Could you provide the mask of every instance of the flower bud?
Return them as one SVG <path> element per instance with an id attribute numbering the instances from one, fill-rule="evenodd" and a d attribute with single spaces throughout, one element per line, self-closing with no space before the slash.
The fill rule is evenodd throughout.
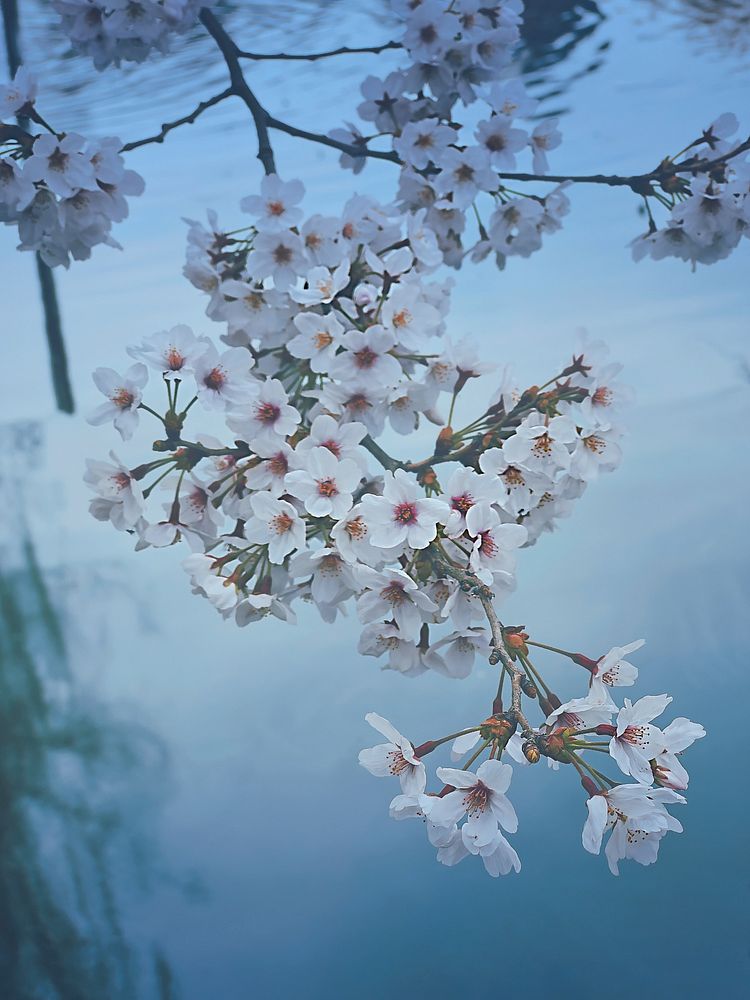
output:
<path id="1" fill-rule="evenodd" d="M 581 784 L 590 797 L 599 793 L 600 789 L 596 785 L 592 778 L 588 776 L 583 776 L 581 779 Z"/>
<path id="2" fill-rule="evenodd" d="M 453 431 L 451 425 L 447 425 L 439 432 L 435 445 L 435 455 L 441 455 L 446 454 L 452 450 L 453 444 Z"/>
<path id="3" fill-rule="evenodd" d="M 537 698 L 538 694 L 538 690 L 534 684 L 527 676 L 523 676 L 520 683 L 523 692 L 532 699 Z"/>
<path id="4" fill-rule="evenodd" d="M 601 724 L 597 726 L 595 731 L 597 735 L 602 736 L 609 736 L 611 737 L 616 735 L 617 731 L 616 726 L 609 724 Z"/>
<path id="5" fill-rule="evenodd" d="M 525 758 L 532 764 L 537 763 L 540 759 L 541 754 L 534 741 L 530 740 L 524 743 L 522 748 Z"/>

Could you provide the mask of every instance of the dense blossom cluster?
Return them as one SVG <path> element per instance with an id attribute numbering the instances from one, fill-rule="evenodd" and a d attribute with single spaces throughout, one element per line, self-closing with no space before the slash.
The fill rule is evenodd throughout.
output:
<path id="1" fill-rule="evenodd" d="M 567 765 L 576 770 L 589 797 L 581 844 L 590 853 L 599 854 L 606 835 L 605 854 L 612 874 L 619 874 L 619 862 L 628 858 L 646 866 L 656 861 L 660 843 L 668 831 L 682 832 L 681 824 L 665 807 L 687 802 L 681 793 L 688 788 L 688 773 L 677 756 L 706 734 L 702 726 L 685 718 L 676 718 L 663 729 L 653 724 L 673 700 L 668 695 L 646 696 L 618 708 L 611 695 L 612 688 L 633 685 L 639 671 L 624 658 L 644 644 L 642 640 L 612 649 L 596 660 L 534 642 L 522 628 L 503 628 L 498 635 L 521 674 L 522 690 L 538 701 L 544 721 L 533 728 L 518 711 L 503 711 L 502 690 L 508 668 L 504 667 L 492 715 L 456 733 L 415 746 L 386 720 L 371 712 L 365 719 L 388 741 L 360 752 L 360 763 L 375 776 L 399 778 L 400 790 L 390 803 L 390 816 L 397 820 L 413 818 L 422 820 L 439 862 L 450 867 L 470 855 L 480 856 L 489 875 L 495 876 L 521 870 L 520 858 L 503 833 L 516 833 L 518 822 L 515 810 L 507 795 L 514 767 L 500 758 L 509 756 L 522 770 L 546 757 L 551 768 Z M 553 650 L 589 671 L 589 685 L 586 695 L 562 703 L 546 685 L 537 667 L 530 659 L 530 645 Z M 435 774 L 443 786 L 428 794 L 424 757 L 450 742 L 452 764 L 472 753 L 464 767 L 438 767 Z M 591 764 L 597 755 L 612 758 L 628 781 L 618 783 Z M 486 753 L 487 758 L 472 772 L 472 764 Z"/>
<path id="2" fill-rule="evenodd" d="M 94 376 L 106 399 L 91 420 L 111 421 L 129 439 L 145 407 L 155 413 L 156 403 L 143 397 L 149 367 L 168 383 L 167 412 L 160 416 L 171 455 L 128 473 L 126 489 L 121 466 L 93 466 L 89 480 L 100 495 L 93 512 L 137 534 L 140 545 L 163 545 L 183 537 L 198 554 L 186 563 L 195 587 L 224 613 L 245 624 L 251 611 L 270 609 L 288 619 L 295 599 L 310 598 L 325 620 L 333 620 L 347 598 L 355 597 L 364 629 L 359 649 L 410 675 L 429 669 L 464 677 L 489 639 L 478 623 L 482 608 L 466 599 L 445 566 L 466 565 L 487 585 L 503 591 L 514 586 L 514 551 L 554 525 L 591 481 L 620 462 L 618 414 L 628 395 L 601 345 L 586 346 L 544 387 L 523 392 L 505 375 L 479 417 L 456 429 L 441 416 L 471 381 L 491 369 L 465 343 L 453 344 L 442 337 L 449 290 L 429 277 L 439 257 L 434 236 L 416 216 L 406 225 L 368 198 L 352 198 L 339 218 L 301 218 L 302 185 L 271 176 L 242 205 L 254 218 L 250 228 L 230 234 L 191 223 L 186 275 L 210 294 L 208 313 L 226 325 L 226 351 L 182 326 L 156 335 L 129 351 L 137 363 L 123 376 L 101 368 Z M 388 457 L 375 440 L 387 428 L 409 435 L 424 418 L 441 426 L 433 454 L 419 463 Z M 205 427 L 187 436 L 183 425 L 195 417 L 194 402 L 224 418 L 229 446 L 207 436 Z M 150 472 L 171 492 L 157 518 L 139 504 L 140 482 Z M 177 386 L 190 386 L 184 410 L 176 406 Z M 453 629 L 436 640 L 430 636 L 442 623 Z M 370 466 L 374 457 L 386 470 L 379 476 Z"/>
<path id="3" fill-rule="evenodd" d="M 528 94 L 521 80 L 509 72 L 518 42 L 523 3 L 517 0 L 480 4 L 473 0 L 422 0 L 421 4 L 400 0 L 392 5 L 403 20 L 402 44 L 411 62 L 383 78 L 368 76 L 360 87 L 364 98 L 357 112 L 377 136 L 392 135 L 392 148 L 402 162 L 397 201 L 404 211 L 425 210 L 427 223 L 436 234 L 446 263 L 458 267 L 468 253 L 477 261 L 493 253 L 500 268 L 511 254 L 526 257 L 541 247 L 544 234 L 558 230 L 570 205 L 563 184 L 544 194 L 517 194 L 502 182 L 502 171 L 515 171 L 518 159 L 525 156 L 536 175 L 544 175 L 549 168 L 547 153 L 562 142 L 557 120 L 546 117 L 523 129 L 519 123 L 535 117 L 539 103 Z M 365 149 L 369 140 L 355 127 L 334 130 L 330 135 Z M 364 166 L 365 158 L 344 154 L 341 162 L 357 171 Z"/>
<path id="4" fill-rule="evenodd" d="M 208 295 L 207 316 L 223 326 L 221 344 L 180 324 L 129 347 L 133 363 L 123 373 L 99 367 L 93 377 L 104 398 L 89 421 L 113 424 L 127 446 L 146 421 L 153 454 L 88 462 L 92 515 L 134 537 L 137 549 L 185 545 L 184 567 L 194 592 L 240 626 L 271 616 L 293 622 L 298 601 L 310 602 L 331 623 L 352 603 L 362 627 L 358 651 L 409 677 L 430 671 L 465 679 L 479 657 L 500 668 L 490 715 L 446 736 L 415 745 L 379 715 L 366 718 L 387 741 L 362 753 L 359 760 L 373 775 L 398 777 L 400 788 L 389 809 L 395 819 L 418 818 L 445 865 L 476 854 L 492 876 L 519 870 L 521 861 L 507 838 L 519 825 L 508 792 L 514 766 L 525 768 L 546 757 L 551 768 L 577 772 L 588 798 L 582 846 L 605 854 L 615 875 L 622 858 L 651 864 L 665 833 L 682 829 L 666 807 L 683 802 L 689 778 L 678 756 L 705 733 L 698 724 L 676 717 L 662 730 L 655 723 L 673 699 L 662 694 L 616 704 L 611 689 L 634 684 L 638 670 L 625 658 L 643 642 L 617 647 L 595 660 L 539 642 L 522 627 L 501 624 L 496 603 L 515 586 L 516 554 L 566 517 L 588 484 L 620 464 L 621 415 L 630 395 L 602 344 L 583 341 L 552 378 L 527 388 L 446 333 L 451 281 L 438 273 L 443 264 L 532 254 L 568 211 L 567 180 L 549 176 L 547 154 L 561 143 L 556 121 L 544 117 L 511 69 L 523 7 L 521 0 L 394 0 L 408 64 L 384 77 L 364 80 L 359 114 L 372 136 L 354 127 L 302 137 L 335 145 L 356 174 L 375 152 L 399 165 L 398 188 L 390 205 L 354 194 L 337 216 L 304 215 L 302 182 L 277 177 L 268 129 L 286 127 L 266 112 L 241 75 L 242 52 L 197 0 L 53 0 L 74 47 L 90 55 L 97 67 L 142 60 L 199 19 L 216 41 L 229 70 L 232 86 L 188 115 L 128 149 L 157 140 L 227 96 L 240 96 L 252 114 L 266 176 L 257 191 L 240 202 L 248 223 L 240 228 L 189 222 L 186 278 Z M 119 139 L 90 140 L 53 130 L 35 109 L 36 83 L 23 68 L 0 93 L 0 219 L 19 228 L 22 249 L 35 249 L 51 265 L 85 257 L 127 213 L 126 197 L 143 189 L 140 177 L 125 168 Z M 633 244 L 634 254 L 709 262 L 727 254 L 746 232 L 748 172 L 734 116 L 724 115 L 684 150 L 642 177 L 610 179 L 644 198 L 650 231 Z M 587 691 L 565 702 L 552 691 L 532 657 L 534 647 L 554 652 L 587 671 Z M 386 432 L 408 437 L 432 424 L 439 428 L 429 455 L 415 461 L 393 456 L 383 447 Z M 482 376 L 492 378 L 492 392 L 468 423 L 456 427 L 466 397 Z M 437 767 L 441 787 L 428 792 L 425 756 L 450 744 L 452 767 Z M 592 764 L 610 758 L 628 780 L 620 783 Z M 672 213 L 660 230 L 650 208 L 654 200 Z M 516 188 L 528 180 L 554 186 L 529 194 Z M 529 704 L 542 714 L 532 725 L 527 716 Z M 370 143 L 385 136 L 389 148 L 377 150 Z"/>
<path id="5" fill-rule="evenodd" d="M 688 148 L 701 150 L 694 155 L 696 163 L 708 161 L 716 165 L 689 180 L 675 174 L 664 181 L 659 200 L 670 212 L 666 222 L 659 228 L 649 209 L 649 231 L 631 243 L 633 255 L 637 261 L 648 255 L 656 260 L 672 256 L 689 262 L 710 264 L 726 257 L 736 248 L 742 238 L 750 236 L 750 150 L 734 155 L 734 151 L 740 148 L 736 139 L 731 139 L 740 127 L 737 119 L 732 113 L 724 113 Z"/>
<path id="6" fill-rule="evenodd" d="M 213 6 L 212 0 L 53 0 L 52 6 L 61 16 L 63 29 L 77 50 L 90 56 L 97 69 L 101 70 L 112 64 L 119 66 L 122 61 L 143 62 L 154 50 L 164 52 L 168 50 L 171 34 L 184 32 L 194 25 L 201 8 Z"/>
<path id="7" fill-rule="evenodd" d="M 115 136 L 92 140 L 72 132 L 58 134 L 48 128 L 34 137 L 19 129 L 8 130 L 7 140 L 0 147 L 0 221 L 18 227 L 20 240 L 19 249 L 37 251 L 48 265 L 69 265 L 71 257 L 77 260 L 88 259 L 93 247 L 101 243 L 119 247 L 110 234 L 112 223 L 122 221 L 128 214 L 127 197 L 141 194 L 145 185 L 139 174 L 126 168 L 120 152 L 122 144 Z M 39 118 L 35 110 L 36 80 L 23 68 L 19 68 L 11 84 L 0 88 L 0 129 L 15 116 Z"/>

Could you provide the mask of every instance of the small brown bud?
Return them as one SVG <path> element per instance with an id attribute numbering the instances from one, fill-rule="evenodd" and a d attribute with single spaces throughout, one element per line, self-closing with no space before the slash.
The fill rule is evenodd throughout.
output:
<path id="1" fill-rule="evenodd" d="M 529 740 L 524 743 L 522 748 L 525 758 L 532 764 L 537 763 L 540 759 L 541 754 L 537 746 L 533 741 Z"/>
<path id="2" fill-rule="evenodd" d="M 451 425 L 446 425 L 439 433 L 435 445 L 435 455 L 441 455 L 446 454 L 451 451 L 453 444 L 453 431 Z"/>
<path id="3" fill-rule="evenodd" d="M 598 794 L 600 790 L 596 785 L 592 778 L 588 776 L 581 777 L 581 783 L 583 787 L 590 796 Z"/>
<path id="4" fill-rule="evenodd" d="M 521 680 L 521 687 L 523 692 L 529 697 L 533 699 L 537 698 L 538 694 L 538 691 L 534 683 L 525 675 Z"/>
<path id="5" fill-rule="evenodd" d="M 429 467 L 417 475 L 418 482 L 424 487 L 434 487 L 437 483 L 437 475 L 433 467 Z"/>

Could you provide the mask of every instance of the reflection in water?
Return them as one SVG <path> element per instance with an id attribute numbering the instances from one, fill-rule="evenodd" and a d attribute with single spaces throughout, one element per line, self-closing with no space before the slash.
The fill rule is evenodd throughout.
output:
<path id="1" fill-rule="evenodd" d="M 148 874 L 148 844 L 132 835 L 133 816 L 147 804 L 165 770 L 165 751 L 155 736 L 134 724 L 120 720 L 81 692 L 71 669 L 64 622 L 24 521 L 18 465 L 28 460 L 39 440 L 38 426 L 15 425 L 0 432 L 0 494 L 4 515 L 0 549 L 0 995 L 5 1000 L 49 998 L 60 1000 L 109 1000 L 175 996 L 168 964 L 160 954 L 149 960 L 145 978 L 141 950 L 131 944 L 120 916 L 121 890 L 115 888 L 115 869 L 121 886 L 124 863 L 142 884 Z"/>
<path id="2" fill-rule="evenodd" d="M 699 48 L 708 52 L 743 54 L 750 50 L 750 0 L 649 0 L 650 4 L 659 10 L 673 15 L 677 23 L 687 31 L 692 39 L 698 43 Z"/>
<path id="3" fill-rule="evenodd" d="M 595 33 L 606 17 L 594 0 L 526 0 L 522 29 L 523 49 L 521 65 L 527 83 L 539 99 L 549 103 L 544 105 L 544 115 L 562 114 L 570 110 L 556 100 L 578 79 L 597 70 L 601 65 L 604 52 L 609 48 L 609 41 L 603 41 L 593 47 L 593 53 L 589 54 Z M 583 50 L 583 65 L 578 58 L 574 67 L 561 73 L 560 66 L 575 54 L 580 56 Z M 584 43 L 591 43 L 587 49 Z"/>

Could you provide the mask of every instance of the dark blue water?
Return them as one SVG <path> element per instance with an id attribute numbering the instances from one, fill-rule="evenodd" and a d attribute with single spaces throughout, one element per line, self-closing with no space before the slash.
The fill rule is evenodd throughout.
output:
<path id="1" fill-rule="evenodd" d="M 272 622 L 238 631 L 190 595 L 175 551 L 132 554 L 128 540 L 88 518 L 81 472 L 84 456 L 105 454 L 112 439 L 77 417 L 53 416 L 31 260 L 14 253 L 10 232 L 0 232 L 6 298 L 0 388 L 3 405 L 0 756 L 2 802 L 0 996 L 10 999 L 208 998 L 453 997 L 513 994 L 534 998 L 573 992 L 580 998 L 745 997 L 748 970 L 748 810 L 745 784 L 748 446 L 747 246 L 724 263 L 692 273 L 677 262 L 633 265 L 624 244 L 642 228 L 632 199 L 622 191 L 575 191 L 572 216 L 541 254 L 498 275 L 488 265 L 462 272 L 455 294 L 451 333 L 475 336 L 488 359 L 513 362 L 521 381 L 536 382 L 568 354 L 578 325 L 609 342 L 637 393 L 622 469 L 590 489 L 570 521 L 519 559 L 519 587 L 504 613 L 553 643 L 593 654 L 642 636 L 640 692 L 672 692 L 674 713 L 702 721 L 709 735 L 685 756 L 691 775 L 688 807 L 675 807 L 686 833 L 664 840 L 656 867 L 623 864 L 619 880 L 579 846 L 586 808 L 575 775 L 516 769 L 511 792 L 520 820 L 521 875 L 493 881 L 471 859 L 454 869 L 438 867 L 418 825 L 388 820 L 389 789 L 357 767 L 357 751 L 372 740 L 364 712 L 378 710 L 419 740 L 451 730 L 487 706 L 494 692 L 491 672 L 480 664 L 464 683 L 429 675 L 410 682 L 356 655 L 357 623 L 326 627 L 304 610 L 296 629 Z M 600 4 L 606 20 L 580 5 L 579 21 L 528 56 L 550 107 L 566 107 L 559 171 L 633 171 L 649 167 L 721 112 L 745 107 L 749 73 L 735 4 L 708 27 L 693 15 L 700 5 L 644 2 Z M 214 116 L 131 158 L 149 185 L 120 234 L 124 254 L 104 249 L 59 279 L 75 389 L 83 412 L 96 401 L 88 370 L 123 361 L 125 344 L 178 321 L 211 333 L 202 298 L 181 279 L 185 215 L 196 217 L 209 205 L 228 221 L 259 178 L 250 130 L 240 108 L 224 105 Z M 137 138 L 225 84 L 202 39 L 175 53 L 170 80 L 155 94 L 163 68 L 97 77 L 74 59 L 53 82 L 49 105 L 67 126 Z M 257 49 L 385 40 L 376 9 L 297 4 L 277 15 L 267 7 L 257 29 L 237 4 L 237 37 Z M 270 104 L 296 122 L 332 126 L 349 115 L 361 63 L 256 70 L 253 79 Z M 288 141 L 277 143 L 281 171 L 304 177 L 310 205 L 334 211 L 352 179 L 332 170 L 332 156 Z M 578 693 L 578 678 L 551 659 L 549 673 L 561 695 Z M 376 193 L 389 187 L 386 164 L 363 180 Z M 36 14 L 28 38 L 55 39 L 48 21 Z M 550 67 L 544 61 L 566 36 L 579 43 Z"/>

